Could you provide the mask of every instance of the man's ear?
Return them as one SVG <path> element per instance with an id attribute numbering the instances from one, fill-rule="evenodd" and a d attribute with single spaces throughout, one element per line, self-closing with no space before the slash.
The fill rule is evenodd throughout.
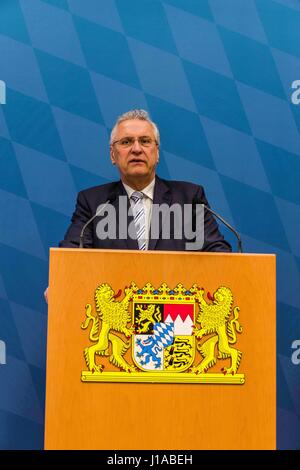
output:
<path id="1" fill-rule="evenodd" d="M 116 164 L 115 159 L 113 148 L 111 146 L 110 151 L 110 156 L 112 164 L 114 165 Z"/>

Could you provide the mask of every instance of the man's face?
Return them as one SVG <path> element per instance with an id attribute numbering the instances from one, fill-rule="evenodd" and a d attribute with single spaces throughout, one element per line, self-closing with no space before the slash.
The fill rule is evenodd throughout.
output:
<path id="1" fill-rule="evenodd" d="M 121 178 L 123 182 L 132 186 L 146 186 L 151 182 L 155 175 L 155 169 L 158 159 L 158 145 L 156 144 L 154 132 L 152 126 L 149 122 L 136 119 L 123 121 L 119 124 L 114 137 L 114 141 L 120 141 L 110 146 L 110 154 L 112 163 L 116 165 L 120 173 Z M 129 142 L 133 138 L 135 139 L 133 143 L 127 147 L 122 144 L 124 138 L 129 138 Z M 147 144 L 147 138 L 152 141 L 150 145 L 143 145 L 136 138 L 145 138 L 144 140 Z"/>

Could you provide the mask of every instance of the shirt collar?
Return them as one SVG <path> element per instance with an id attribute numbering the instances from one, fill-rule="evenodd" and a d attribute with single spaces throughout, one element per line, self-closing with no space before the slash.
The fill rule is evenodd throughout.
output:
<path id="1" fill-rule="evenodd" d="M 147 197 L 151 199 L 153 201 L 154 194 L 155 178 L 154 178 L 149 185 L 144 188 L 141 192 Z M 129 199 L 136 190 L 134 189 L 122 182 L 123 185 L 128 195 Z"/>

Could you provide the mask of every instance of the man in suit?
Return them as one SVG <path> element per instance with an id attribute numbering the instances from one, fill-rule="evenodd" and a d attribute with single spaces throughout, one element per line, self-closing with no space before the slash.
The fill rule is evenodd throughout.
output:
<path id="1" fill-rule="evenodd" d="M 156 176 L 156 169 L 159 159 L 159 150 L 160 138 L 158 128 L 151 120 L 147 112 L 143 110 L 132 110 L 119 117 L 111 133 L 110 148 L 110 156 L 112 164 L 116 166 L 120 174 L 120 181 L 94 187 L 82 191 L 78 194 L 76 208 L 71 220 L 71 224 L 59 246 L 64 247 L 79 247 L 82 228 L 98 211 L 100 216 L 95 218 L 86 227 L 83 240 L 85 248 L 127 249 L 181 251 L 186 250 L 190 240 L 183 229 L 181 237 L 175 236 L 176 229 L 174 220 L 170 220 L 169 236 L 163 236 L 162 226 L 166 224 L 166 220 L 161 220 L 155 238 L 152 234 L 153 217 L 152 216 L 153 208 L 162 206 L 182 208 L 188 205 L 194 208 L 190 222 L 195 227 L 195 206 L 201 204 L 208 205 L 203 188 L 197 185 L 185 182 L 164 180 Z M 231 252 L 231 246 L 224 238 L 219 231 L 218 226 L 211 213 L 205 209 L 203 221 L 203 239 L 199 251 Z M 99 232 L 99 222 L 104 215 L 109 203 L 114 210 L 115 218 L 109 220 L 110 224 L 116 221 L 116 225 L 111 232 L 113 236 L 103 238 L 103 230 Z M 131 226 L 131 235 L 120 236 L 120 221 L 125 221 L 126 229 Z M 48 288 L 45 292 L 46 301 L 48 301 Z M 125 204 L 120 205 L 121 198 Z M 103 212 L 98 210 L 102 206 Z"/>
<path id="2" fill-rule="evenodd" d="M 174 237 L 174 220 L 170 222 L 169 238 L 162 235 L 162 222 L 158 228 L 156 237 L 151 236 L 151 218 L 153 206 L 183 207 L 188 204 L 193 208 L 197 204 L 208 204 L 202 187 L 191 183 L 164 180 L 156 176 L 156 169 L 159 159 L 159 148 L 160 140 L 158 128 L 151 120 L 147 112 L 142 110 L 132 110 L 119 117 L 111 133 L 110 150 L 110 157 L 113 165 L 117 167 L 120 174 L 120 181 L 90 188 L 79 193 L 75 211 L 72 218 L 72 222 L 66 233 L 64 240 L 60 243 L 60 247 L 79 247 L 80 233 L 85 223 L 96 213 L 100 206 L 108 201 L 115 210 L 116 229 L 112 230 L 113 236 L 105 238 L 99 236 L 99 221 L 100 217 L 96 217 L 87 227 L 84 234 L 84 246 L 90 248 L 133 249 L 141 249 L 178 251 L 185 250 L 189 239 L 183 234 L 182 238 Z M 232 251 L 229 243 L 224 240 L 213 217 L 208 211 L 204 209 L 204 236 L 200 251 Z M 124 214 L 120 214 L 120 199 L 121 195 L 126 203 L 122 207 L 126 217 L 126 225 L 131 223 L 131 227 L 135 228 L 136 237 L 127 236 L 119 237 L 119 221 L 124 219 Z M 191 222 L 194 226 L 195 211 L 191 218 Z M 128 209 L 131 209 L 131 216 L 127 217 Z M 102 216 L 105 212 L 104 206 Z"/>

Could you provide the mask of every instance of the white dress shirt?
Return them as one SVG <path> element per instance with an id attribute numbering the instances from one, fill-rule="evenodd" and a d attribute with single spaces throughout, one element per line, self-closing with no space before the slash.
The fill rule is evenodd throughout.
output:
<path id="1" fill-rule="evenodd" d="M 139 192 L 143 193 L 144 197 L 143 196 L 143 201 L 145 217 L 146 249 L 148 249 L 149 241 L 149 234 L 151 221 L 153 201 L 154 190 L 155 182 L 155 178 L 154 178 L 149 185 Z M 132 206 L 134 205 L 134 203 L 131 199 L 131 195 L 137 190 L 134 189 L 122 182 L 123 185 L 126 191 Z"/>

